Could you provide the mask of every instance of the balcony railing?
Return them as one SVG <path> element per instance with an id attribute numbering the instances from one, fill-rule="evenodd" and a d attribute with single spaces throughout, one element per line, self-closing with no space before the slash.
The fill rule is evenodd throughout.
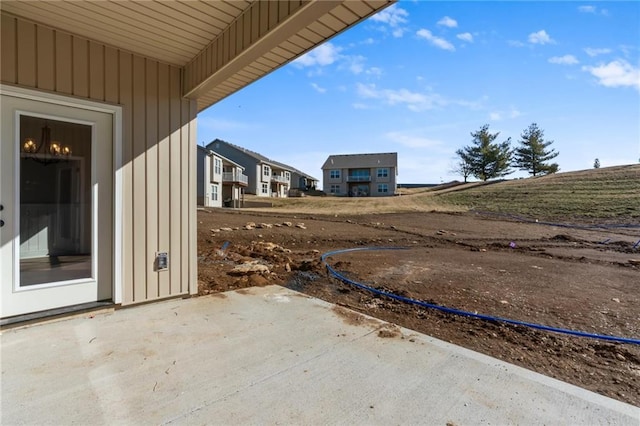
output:
<path id="1" fill-rule="evenodd" d="M 347 182 L 370 182 L 371 180 L 371 175 L 363 176 L 357 175 L 359 176 L 348 176 L 347 178 Z"/>
<path id="2" fill-rule="evenodd" d="M 223 175 L 223 183 L 236 183 L 246 185 L 244 186 L 248 185 L 248 176 L 245 175 L 241 173 L 228 172 L 224 172 Z"/>
<path id="3" fill-rule="evenodd" d="M 285 184 L 289 182 L 289 180 L 284 176 L 274 174 L 271 176 L 271 180 L 275 182 L 281 183 L 285 183 Z"/>

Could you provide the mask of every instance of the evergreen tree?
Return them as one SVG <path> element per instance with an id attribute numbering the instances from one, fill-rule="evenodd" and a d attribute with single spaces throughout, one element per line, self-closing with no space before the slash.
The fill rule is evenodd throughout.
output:
<path id="1" fill-rule="evenodd" d="M 526 171 L 533 176 L 549 174 L 557 172 L 559 168 L 557 163 L 549 163 L 547 162 L 560 154 L 553 149 L 547 149 L 554 141 L 544 141 L 544 132 L 538 127 L 536 123 L 533 123 L 521 133 L 520 146 L 515 149 L 513 166 Z"/>
<path id="2" fill-rule="evenodd" d="M 500 132 L 493 134 L 489 132 L 489 124 L 483 126 L 476 132 L 471 132 L 472 140 L 472 145 L 459 149 L 456 153 L 465 164 L 469 166 L 470 174 L 483 181 L 504 176 L 512 173 L 510 166 L 512 154 L 510 146 L 510 138 L 501 143 L 495 142 Z"/>
<path id="3" fill-rule="evenodd" d="M 594 167 L 596 169 L 600 168 L 600 161 L 597 157 L 594 162 L 593 168 Z"/>

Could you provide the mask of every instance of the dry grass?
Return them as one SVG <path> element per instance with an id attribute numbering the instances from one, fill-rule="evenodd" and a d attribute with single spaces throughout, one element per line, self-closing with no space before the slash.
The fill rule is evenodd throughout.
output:
<path id="1" fill-rule="evenodd" d="M 640 165 L 631 165 L 555 174 L 549 176 L 498 182 L 466 184 L 451 188 L 434 187 L 401 190 L 401 195 L 393 197 L 354 198 L 333 196 L 271 199 L 273 207 L 265 210 L 271 211 L 312 214 L 359 214 L 438 211 L 442 212 L 465 211 L 472 209 L 544 218 L 609 219 L 636 221 L 640 220 Z M 251 209 L 258 211 L 266 209 Z"/>
<path id="2" fill-rule="evenodd" d="M 571 218 L 577 220 L 610 219 L 637 222 L 640 218 L 640 165 L 629 165 L 557 174 L 541 177 L 508 181 L 480 186 L 472 189 L 442 194 L 437 197 L 441 203 L 480 210 L 545 218 Z"/>

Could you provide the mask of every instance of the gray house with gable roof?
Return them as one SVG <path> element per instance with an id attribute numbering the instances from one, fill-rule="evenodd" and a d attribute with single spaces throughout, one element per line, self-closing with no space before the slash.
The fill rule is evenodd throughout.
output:
<path id="1" fill-rule="evenodd" d="M 397 190 L 397 176 L 398 172 L 397 153 L 380 153 L 333 155 L 329 156 L 322 167 L 323 173 L 323 186 L 326 193 L 339 196 L 371 196 L 375 197 L 395 195 Z"/>
<path id="2" fill-rule="evenodd" d="M 266 197 L 287 197 L 290 189 L 307 189 L 299 186 L 302 181 L 309 186 L 317 185 L 317 180 L 293 167 L 270 159 L 258 153 L 228 142 L 215 138 L 206 148 L 229 159 L 242 166 L 247 177 L 248 183 L 245 193 Z"/>

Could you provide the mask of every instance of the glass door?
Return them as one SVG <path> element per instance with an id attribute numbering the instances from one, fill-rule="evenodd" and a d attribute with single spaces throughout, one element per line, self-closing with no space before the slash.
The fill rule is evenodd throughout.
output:
<path id="1" fill-rule="evenodd" d="M 110 114 L 6 95 L 1 97 L 2 141 L 0 163 L 0 200 L 3 225 L 0 229 L 0 268 L 2 292 L 1 318 L 83 303 L 112 299 L 112 250 L 113 230 L 112 153 L 113 141 L 112 118 Z"/>

